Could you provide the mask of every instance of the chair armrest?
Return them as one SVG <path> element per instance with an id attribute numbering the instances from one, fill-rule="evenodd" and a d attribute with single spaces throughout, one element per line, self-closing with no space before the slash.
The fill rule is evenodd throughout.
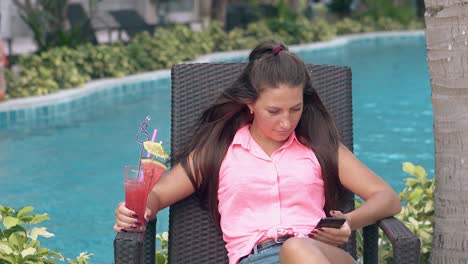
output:
<path id="1" fill-rule="evenodd" d="M 115 264 L 139 264 L 142 257 L 143 248 L 145 233 L 141 232 L 142 233 L 124 232 L 118 232 L 114 240 L 114 260 Z"/>
<path id="2" fill-rule="evenodd" d="M 402 264 L 411 263 L 411 264 L 420 262 L 420 252 L 421 248 L 420 243 L 420 239 L 413 233 L 400 221 L 394 217 L 390 217 L 382 220 L 378 222 L 378 225 L 389 239 L 392 244 L 393 249 L 394 263 L 398 264 Z"/>
<path id="3" fill-rule="evenodd" d="M 156 217 L 155 219 L 150 220 L 146 227 L 146 232 L 118 232 L 114 240 L 114 260 L 115 264 L 155 264 L 155 247 L 156 225 Z"/>

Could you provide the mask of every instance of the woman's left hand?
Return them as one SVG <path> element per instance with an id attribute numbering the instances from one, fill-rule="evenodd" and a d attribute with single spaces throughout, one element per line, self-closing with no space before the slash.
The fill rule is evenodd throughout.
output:
<path id="1" fill-rule="evenodd" d="M 328 244 L 335 246 L 340 246 L 348 241 L 351 234 L 351 228 L 347 220 L 340 228 L 333 228 L 323 227 L 318 229 L 314 229 L 309 235 L 309 237 Z M 342 212 L 338 211 L 331 211 L 330 214 L 333 218 L 334 217 L 346 218 Z"/>

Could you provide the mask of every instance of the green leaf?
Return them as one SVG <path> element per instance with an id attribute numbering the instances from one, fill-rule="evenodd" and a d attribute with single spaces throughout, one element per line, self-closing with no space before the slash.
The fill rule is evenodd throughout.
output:
<path id="1" fill-rule="evenodd" d="M 13 250 L 8 244 L 4 242 L 0 242 L 0 252 L 3 254 L 9 255 L 9 254 L 13 253 Z"/>
<path id="2" fill-rule="evenodd" d="M 37 248 L 36 254 L 39 258 L 40 257 L 48 255 L 49 251 L 47 248 Z M 37 242 L 39 242 L 38 240 Z"/>
<path id="3" fill-rule="evenodd" d="M 434 204 L 433 200 L 430 200 L 426 202 L 424 209 L 424 213 L 426 214 L 430 212 L 433 212 L 434 210 Z"/>
<path id="4" fill-rule="evenodd" d="M 0 260 L 2 260 L 6 261 L 6 264 L 15 264 L 15 260 L 13 256 L 4 256 L 0 254 Z M 3 264 L 3 262 L 0 262 L 1 263 Z"/>
<path id="5" fill-rule="evenodd" d="M 414 227 L 418 228 L 419 226 L 419 222 L 415 219 L 413 217 L 409 217 L 408 220 Z"/>
<path id="6" fill-rule="evenodd" d="M 25 242 L 26 242 L 27 239 L 23 236 L 18 234 L 19 233 L 13 233 L 8 239 L 9 244 L 15 249 L 20 250 L 22 250 Z"/>
<path id="7" fill-rule="evenodd" d="M 20 217 L 28 214 L 30 213 L 35 209 L 31 206 L 25 206 L 27 207 L 23 207 L 17 214 L 17 217 Z"/>
<path id="8" fill-rule="evenodd" d="M 26 249 L 25 249 L 21 251 L 21 256 L 24 258 L 30 255 L 32 255 L 36 253 L 36 248 L 31 247 Z"/>
<path id="9" fill-rule="evenodd" d="M 10 215 L 13 211 L 13 209 L 9 207 L 3 206 L 0 205 L 0 214 L 4 216 Z"/>
<path id="10" fill-rule="evenodd" d="M 416 203 L 421 200 L 422 194 L 423 194 L 423 190 L 419 189 L 417 189 L 415 190 L 409 194 L 409 199 L 411 203 Z"/>
<path id="11" fill-rule="evenodd" d="M 156 263 L 160 264 L 159 263 L 165 264 L 166 263 L 166 259 L 165 259 L 164 255 L 160 254 L 157 254 L 156 257 Z"/>
<path id="12" fill-rule="evenodd" d="M 418 184 L 418 180 L 413 178 L 408 178 L 407 177 L 406 182 L 409 187 L 413 187 L 414 185 Z"/>
<path id="13" fill-rule="evenodd" d="M 40 236 L 47 238 L 53 237 L 55 235 L 45 230 L 48 228 L 43 227 L 37 228 L 39 227 L 34 227 L 33 229 L 32 227 L 29 237 L 33 240 L 37 240 L 37 237 Z"/>
<path id="14" fill-rule="evenodd" d="M 28 243 L 26 247 L 33 247 L 37 249 L 40 245 L 40 241 L 36 240 L 31 241 L 29 244 Z"/>
<path id="15" fill-rule="evenodd" d="M 15 225 L 17 226 L 13 226 L 12 228 L 8 229 L 5 230 L 4 235 L 5 237 L 9 237 L 10 235 L 14 233 L 19 233 L 17 232 L 24 234 L 22 235 L 26 235 L 27 232 L 25 228 L 19 225 Z"/>
<path id="16" fill-rule="evenodd" d="M 64 259 L 60 252 L 56 252 L 56 251 L 49 250 L 48 252 L 50 257 L 61 260 L 63 261 Z"/>
<path id="17" fill-rule="evenodd" d="M 33 220 L 33 216 L 31 215 L 25 215 L 20 217 L 19 216 L 20 221 L 22 221 L 24 223 L 29 223 Z"/>
<path id="18" fill-rule="evenodd" d="M 414 174 L 417 178 L 420 182 L 421 181 L 426 178 L 427 174 L 425 170 L 422 166 L 418 165 L 419 166 L 416 166 L 414 170 Z"/>
<path id="19" fill-rule="evenodd" d="M 415 167 L 412 163 L 408 162 L 404 162 L 402 166 L 402 170 L 407 173 L 411 175 L 415 176 L 414 173 Z"/>
<path id="20" fill-rule="evenodd" d="M 419 234 L 418 234 L 422 241 L 431 241 L 432 237 L 431 234 L 430 234 L 426 232 L 419 232 Z"/>
<path id="21" fill-rule="evenodd" d="M 31 222 L 35 224 L 37 224 L 50 219 L 48 214 L 46 213 L 42 214 L 41 216 L 41 214 L 35 215 L 34 216 Z"/>
<path id="22" fill-rule="evenodd" d="M 433 198 L 434 189 L 430 187 L 428 188 L 427 188 L 425 192 L 426 192 L 427 195 L 431 197 L 432 200 Z"/>
<path id="23" fill-rule="evenodd" d="M 6 228 L 10 228 L 18 224 L 19 223 L 19 219 L 15 217 L 9 216 L 7 216 L 3 221 L 3 223 Z"/>

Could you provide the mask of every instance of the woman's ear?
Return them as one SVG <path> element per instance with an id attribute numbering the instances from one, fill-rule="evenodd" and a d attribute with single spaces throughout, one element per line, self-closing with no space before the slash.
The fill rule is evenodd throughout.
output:
<path id="1" fill-rule="evenodd" d="M 254 112 L 253 104 L 249 104 L 251 103 L 247 104 L 247 108 L 248 107 L 251 114 L 255 113 Z"/>

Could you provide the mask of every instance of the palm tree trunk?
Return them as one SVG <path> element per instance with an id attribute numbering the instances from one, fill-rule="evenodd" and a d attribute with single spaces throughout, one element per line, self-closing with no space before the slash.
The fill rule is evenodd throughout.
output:
<path id="1" fill-rule="evenodd" d="M 468 258 L 468 230 L 466 220 L 468 216 L 468 0 L 455 1 L 451 0 L 425 0 L 426 12 L 425 18 L 426 28 L 427 59 L 431 78 L 432 94 L 432 100 L 434 116 L 435 162 L 435 173 L 436 177 L 434 230 L 431 257 L 431 263 L 465 263 Z"/>

